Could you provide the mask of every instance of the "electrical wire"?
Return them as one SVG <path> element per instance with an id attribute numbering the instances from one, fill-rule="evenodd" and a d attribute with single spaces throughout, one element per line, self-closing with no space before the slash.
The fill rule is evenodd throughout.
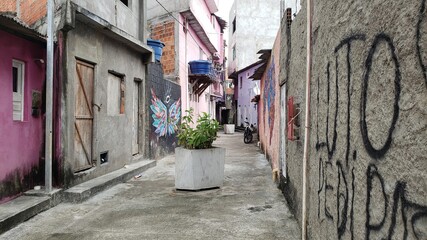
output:
<path id="1" fill-rule="evenodd" d="M 183 23 L 182 23 L 169 11 L 157 0 L 156 1 L 168 14 L 169 15 L 177 22 L 182 26 L 183 26 L 186 31 L 188 32 L 191 37 L 195 42 L 198 46 L 198 47 L 203 49 L 202 46 L 200 46 L 198 42 L 188 29 Z"/>

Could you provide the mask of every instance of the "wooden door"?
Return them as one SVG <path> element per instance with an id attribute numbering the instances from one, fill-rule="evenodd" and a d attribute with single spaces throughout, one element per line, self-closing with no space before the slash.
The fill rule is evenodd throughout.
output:
<path id="1" fill-rule="evenodd" d="M 73 169 L 75 173 L 92 167 L 92 151 L 93 129 L 93 111 L 92 107 L 94 91 L 94 66 L 77 60 L 76 67 L 75 92 L 75 106 L 74 137 L 74 158 Z"/>
<path id="2" fill-rule="evenodd" d="M 139 99 L 140 92 L 139 88 L 140 86 L 139 82 L 134 82 L 133 95 L 133 112 L 132 131 L 132 154 L 135 155 L 139 153 L 139 137 L 138 139 L 139 133 Z"/>

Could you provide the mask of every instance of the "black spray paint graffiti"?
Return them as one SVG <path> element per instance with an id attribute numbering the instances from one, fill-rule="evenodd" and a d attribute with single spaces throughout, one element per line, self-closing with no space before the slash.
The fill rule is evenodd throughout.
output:
<path id="1" fill-rule="evenodd" d="M 395 52 L 395 48 L 392 41 L 390 37 L 385 34 L 381 33 L 375 37 L 372 47 L 371 47 L 367 58 L 365 64 L 366 71 L 363 80 L 362 88 L 361 113 L 360 112 L 361 119 L 360 124 L 362 137 L 365 148 L 370 156 L 375 159 L 381 159 L 389 149 L 391 145 L 393 132 L 398 118 L 399 112 L 399 106 L 400 92 L 401 90 L 400 85 L 401 79 L 400 66 Z M 382 42 L 386 42 L 389 49 L 391 53 L 392 59 L 395 66 L 395 78 L 394 82 L 395 86 L 395 94 L 393 112 L 392 122 L 389 128 L 388 132 L 388 136 L 384 144 L 381 148 L 377 149 L 373 147 L 368 135 L 368 131 L 366 121 L 366 114 L 367 98 L 368 86 L 370 74 L 372 67 L 372 62 L 375 51 L 376 52 L 378 45 Z"/>
<path id="2" fill-rule="evenodd" d="M 331 84 L 331 61 L 326 64 L 326 121 L 325 126 L 326 130 L 324 143 L 319 137 L 319 131 L 320 79 L 317 79 L 317 131 L 316 148 L 317 152 L 326 147 L 328 157 L 326 161 L 319 159 L 318 206 L 318 218 L 321 219 L 321 197 L 324 193 L 324 215 L 327 220 L 334 221 L 335 215 L 338 240 L 346 234 L 347 225 L 350 224 L 351 239 L 354 239 L 354 208 L 355 180 L 354 167 L 350 169 L 350 152 L 353 151 L 352 156 L 353 163 L 357 158 L 357 151 L 351 148 L 350 109 L 351 111 L 352 81 L 357 78 L 352 77 L 352 69 L 351 54 L 352 44 L 358 41 L 365 42 L 366 36 L 362 34 L 356 34 L 342 40 L 335 49 L 335 84 Z M 364 65 L 365 69 L 361 84 L 360 129 L 365 149 L 371 158 L 378 160 L 382 159 L 390 149 L 393 138 L 393 134 L 399 115 L 399 104 L 401 89 L 401 77 L 400 66 L 392 39 L 384 33 L 379 33 L 374 39 L 370 47 Z M 394 78 L 392 83 L 394 87 L 393 113 L 383 147 L 375 148 L 372 144 L 366 122 L 366 110 L 370 76 L 375 54 L 378 50 L 380 44 L 385 45 L 391 56 Z M 387 218 L 389 198 L 384 189 L 384 180 L 375 165 L 369 165 L 367 172 L 366 221 L 366 239 L 370 239 L 371 233 L 375 231 L 383 230 Z M 399 181 L 396 185 L 395 192 L 393 196 L 393 208 L 391 212 L 391 223 L 388 229 L 389 240 L 393 235 L 397 224 L 396 220 L 397 210 L 400 201 L 402 208 L 401 215 L 403 219 L 404 239 L 408 236 L 407 217 L 409 208 L 416 210 L 411 219 L 413 235 L 418 238 L 414 228 L 416 222 L 427 216 L 426 207 L 409 201 L 405 198 L 405 182 Z M 384 204 L 384 215 L 382 220 L 374 223 L 371 217 L 372 190 L 372 183 L 375 178 L 380 182 Z M 336 151 L 338 138 L 337 129 L 338 109 L 341 107 L 346 109 L 346 143 L 345 156 L 334 156 Z M 342 49 L 346 51 L 346 80 L 340 79 L 339 74 L 338 54 Z M 336 192 L 328 173 L 328 169 L 332 170 L 335 166 L 337 170 L 337 179 Z M 332 212 L 327 202 L 331 194 L 336 194 L 336 212 Z M 339 99 L 340 91 L 344 90 L 341 94 L 346 90 L 347 105 L 344 107 L 343 101 Z M 335 158 L 345 159 L 345 166 L 339 160 L 333 165 L 331 160 Z M 340 81 L 345 81 L 347 89 L 340 89 Z M 334 122 L 331 127 L 328 119 L 333 119 L 329 113 L 333 114 Z M 335 94 L 331 93 L 331 85 L 335 85 Z M 330 111 L 330 105 L 335 105 L 334 111 Z M 348 184 L 351 180 L 351 197 Z"/>
<path id="3" fill-rule="evenodd" d="M 426 0 L 421 0 L 421 5 L 419 14 L 419 18 L 417 23 L 416 42 L 416 48 L 420 66 L 422 70 L 423 76 L 425 80 L 426 86 L 427 88 L 427 68 L 426 63 L 422 56 L 421 36 L 422 25 L 427 15 L 426 10 Z"/>
<path id="4" fill-rule="evenodd" d="M 346 164 L 347 168 L 349 163 L 350 143 L 350 124 L 351 116 L 350 112 L 351 104 L 351 98 L 352 92 L 350 89 L 352 72 L 351 69 L 351 63 L 350 59 L 351 55 L 351 46 L 353 41 L 365 41 L 366 37 L 364 34 L 356 34 L 354 35 L 349 37 L 342 40 L 339 45 L 335 48 L 334 52 L 336 55 L 336 62 L 338 62 L 337 58 L 337 54 L 339 50 L 345 46 L 347 47 L 346 61 L 347 67 L 347 126 L 346 149 L 346 154 L 345 156 Z M 338 67 L 337 70 L 336 74 L 338 77 Z"/>
<path id="5" fill-rule="evenodd" d="M 338 183 L 336 196 L 337 198 L 337 226 L 338 238 L 341 239 L 345 232 L 347 222 L 348 202 L 349 196 L 347 182 L 341 163 L 338 160 L 336 164 L 338 168 Z M 341 190 L 341 184 L 343 184 L 344 190 Z M 342 210 L 341 208 L 342 205 Z"/>
<path id="6" fill-rule="evenodd" d="M 387 208 L 389 201 L 387 194 L 385 193 L 384 180 L 378 171 L 378 168 L 372 164 L 368 166 L 367 174 L 367 190 L 366 213 L 366 239 L 370 239 L 370 236 L 373 231 L 378 231 L 384 228 L 388 213 Z M 399 205 L 400 207 L 400 216 L 403 222 L 404 231 L 402 236 L 397 236 L 404 240 L 408 239 L 408 229 L 407 225 L 411 224 L 413 235 L 416 239 L 421 239 L 415 228 L 416 223 L 423 218 L 427 218 L 427 207 L 413 202 L 406 198 L 406 183 L 402 181 L 398 181 L 395 186 L 393 197 L 393 203 L 391 211 L 391 222 L 388 231 L 387 239 L 395 239 L 395 230 L 399 212 Z M 373 189 L 372 183 L 375 178 L 379 180 L 381 188 L 380 192 L 382 193 L 384 204 L 384 210 L 382 220 L 377 223 L 372 223 L 370 214 Z M 412 215 L 409 220 L 408 215 Z"/>
<path id="7" fill-rule="evenodd" d="M 348 169 L 350 152 L 350 122 L 351 118 L 350 111 L 350 100 L 352 93 L 350 88 L 352 79 L 351 72 L 352 67 L 350 58 L 351 56 L 351 47 L 353 42 L 358 41 L 365 41 L 366 37 L 362 34 L 356 34 L 342 40 L 337 46 L 334 51 L 335 55 L 335 90 L 334 99 L 335 103 L 334 122 L 332 130 L 333 134 L 332 139 L 332 145 L 330 144 L 329 133 L 329 126 L 331 95 L 331 81 L 330 61 L 326 67 L 327 92 L 326 127 L 325 142 L 321 142 L 319 138 L 319 130 L 318 126 L 319 118 L 319 112 L 317 107 L 317 135 L 316 150 L 318 151 L 324 147 L 327 147 L 328 156 L 328 160 L 323 167 L 322 159 L 319 166 L 318 213 L 320 219 L 320 194 L 324 189 L 324 198 L 325 203 L 324 207 L 325 217 L 330 220 L 335 219 L 327 205 L 327 193 L 334 190 L 333 186 L 327 183 L 327 177 L 324 170 L 328 167 L 332 169 L 333 167 L 331 160 L 334 156 L 336 148 L 338 135 L 337 130 L 337 124 L 339 105 L 339 81 L 338 52 L 342 49 L 346 50 L 346 71 L 347 76 L 346 80 L 347 90 L 347 104 L 346 108 L 347 112 L 346 145 L 345 162 Z M 336 165 L 338 169 L 338 184 L 336 189 L 337 229 L 338 238 L 342 238 L 345 232 L 348 219 L 348 210 L 350 207 L 350 224 L 352 230 L 354 226 L 353 220 L 354 192 L 354 171 L 352 174 L 352 191 L 351 206 L 349 203 L 349 194 L 346 170 L 342 166 L 341 161 L 337 161 Z M 319 107 L 320 80 L 318 79 L 317 103 Z M 353 160 L 355 160 L 357 154 L 355 150 L 353 152 Z M 352 237 L 353 240 L 353 231 L 351 231 Z"/>

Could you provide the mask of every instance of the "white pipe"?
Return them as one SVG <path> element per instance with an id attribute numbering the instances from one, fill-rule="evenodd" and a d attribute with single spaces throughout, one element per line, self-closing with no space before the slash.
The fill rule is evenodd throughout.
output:
<path id="1" fill-rule="evenodd" d="M 185 63 L 184 63 L 186 67 L 185 70 L 186 74 L 185 75 L 185 85 L 186 103 L 186 110 L 189 110 L 190 108 L 190 94 L 189 90 L 188 67 L 188 41 L 188 31 L 189 31 L 188 27 L 188 23 L 186 17 L 184 18 L 185 28 Z"/>
<path id="2" fill-rule="evenodd" d="M 47 50 L 46 85 L 46 113 L 45 136 L 45 189 L 46 193 L 50 193 L 52 190 L 52 126 L 53 92 L 53 32 L 54 34 L 53 27 L 53 18 L 54 0 L 48 0 L 47 5 L 47 25 L 48 23 L 47 32 L 48 37 L 47 42 Z"/>
<path id="3" fill-rule="evenodd" d="M 303 166 L 303 185 L 302 208 L 302 239 L 305 240 L 307 239 L 307 180 L 308 170 L 307 166 L 309 151 L 309 140 L 310 127 L 309 129 L 310 121 L 310 93 L 311 71 L 311 42 L 312 20 L 312 9 L 311 0 L 307 0 L 307 39 L 306 76 L 306 94 L 305 98 L 306 102 L 305 117 L 305 130 L 304 143 Z"/>

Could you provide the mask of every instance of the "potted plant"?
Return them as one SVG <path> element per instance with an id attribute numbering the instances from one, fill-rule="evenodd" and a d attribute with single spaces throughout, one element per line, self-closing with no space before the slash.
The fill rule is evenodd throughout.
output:
<path id="1" fill-rule="evenodd" d="M 175 185 L 176 189 L 189 190 L 198 190 L 220 187 L 223 185 L 225 156 L 225 149 L 211 146 L 213 142 L 217 137 L 219 123 L 215 120 L 210 118 L 210 114 L 203 113 L 199 116 L 195 127 L 193 129 L 193 108 L 186 111 L 187 115 L 183 117 L 182 122 L 178 131 L 178 143 L 179 147 L 175 149 Z"/>
<path id="2" fill-rule="evenodd" d="M 227 124 L 224 124 L 224 133 L 227 134 L 234 134 L 235 130 L 235 124 L 233 122 L 234 115 L 234 111 L 230 110 L 230 113 L 227 119 Z"/>

